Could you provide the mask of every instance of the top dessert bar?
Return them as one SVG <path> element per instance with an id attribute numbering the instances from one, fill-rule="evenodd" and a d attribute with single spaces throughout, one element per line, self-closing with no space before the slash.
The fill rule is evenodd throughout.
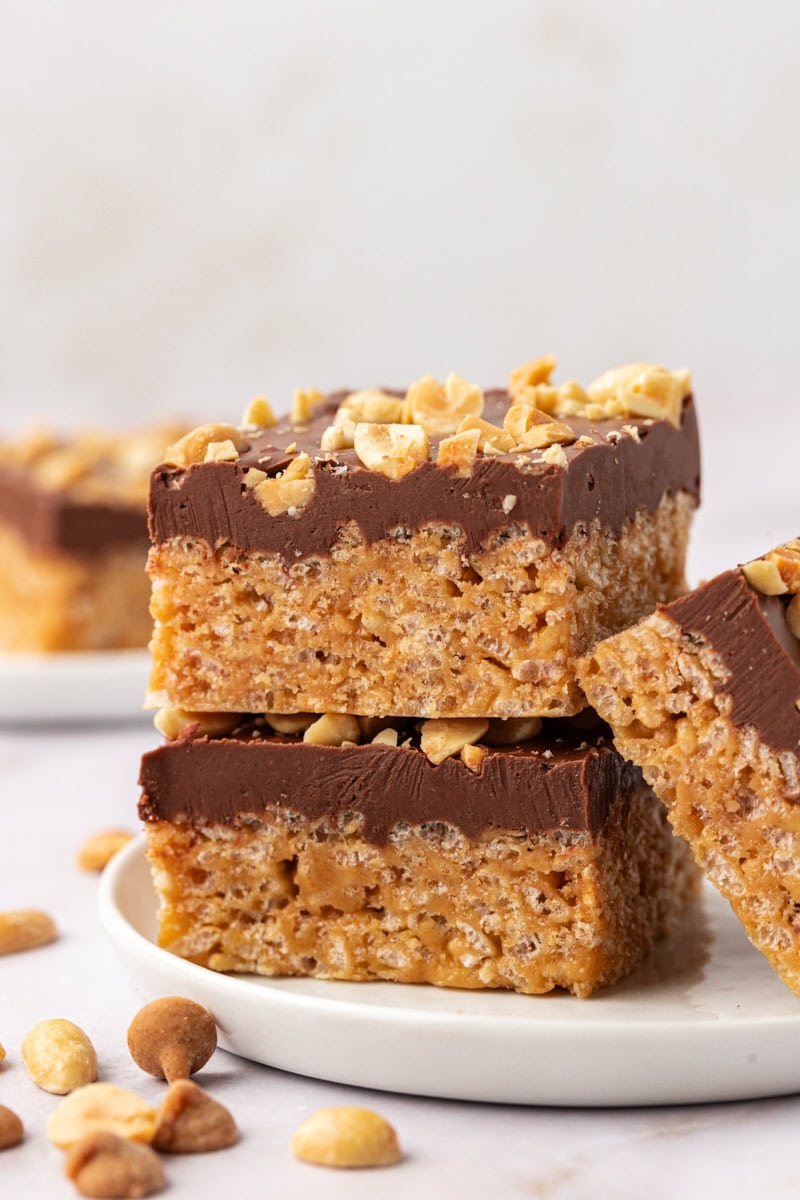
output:
<path id="1" fill-rule="evenodd" d="M 0 594 L 0 649 L 13 651 L 87 649 L 145 645 L 149 637 L 148 590 L 144 567 L 148 547 L 146 509 L 149 475 L 168 443 L 181 432 L 175 425 L 116 435 L 90 430 L 66 439 L 41 429 L 0 444 L 0 550 L 4 567 L 4 582 Z"/>
<path id="2" fill-rule="evenodd" d="M 601 638 L 626 627 L 684 589 L 684 559 L 690 521 L 699 496 L 699 446 L 688 373 L 640 363 L 608 372 L 585 390 L 575 383 L 551 384 L 554 359 L 538 359 L 513 372 L 507 389 L 485 392 L 452 374 L 442 386 L 428 376 L 403 393 L 375 389 L 330 395 L 296 392 L 290 418 L 276 422 L 266 401 L 254 401 L 240 426 L 204 426 L 174 445 L 151 481 L 151 517 L 154 636 L 150 704 L 193 711 L 346 712 L 416 716 L 561 716 L 576 713 L 585 705 L 572 662 Z"/>
<path id="3" fill-rule="evenodd" d="M 578 667 L 589 700 L 611 725 L 619 752 L 638 765 L 670 811 L 673 828 L 690 843 L 699 865 L 731 904 L 751 938 L 790 987 L 800 995 L 800 597 L 800 542 L 798 538 L 739 568 L 729 570 L 622 633 L 597 646 Z"/>

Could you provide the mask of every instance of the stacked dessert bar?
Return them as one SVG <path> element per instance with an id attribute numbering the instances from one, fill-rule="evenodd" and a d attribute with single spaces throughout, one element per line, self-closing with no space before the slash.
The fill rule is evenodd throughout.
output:
<path id="1" fill-rule="evenodd" d="M 172 446 L 151 483 L 153 666 L 150 700 L 166 742 L 143 758 L 141 812 L 161 908 L 161 945 L 213 969 L 358 980 L 383 979 L 537 993 L 561 986 L 582 997 L 625 974 L 675 921 L 696 887 L 695 867 L 640 772 L 616 753 L 607 728 L 588 710 L 574 667 L 598 640 L 624 629 L 683 592 L 687 535 L 699 492 L 699 449 L 689 375 L 643 364 L 612 370 L 588 387 L 551 383 L 554 361 L 540 358 L 512 373 L 507 390 L 485 391 L 452 374 L 443 385 L 427 376 L 403 393 L 376 389 L 330 395 L 296 392 L 290 418 L 276 422 L 266 401 L 253 401 L 240 426 L 205 425 Z"/>

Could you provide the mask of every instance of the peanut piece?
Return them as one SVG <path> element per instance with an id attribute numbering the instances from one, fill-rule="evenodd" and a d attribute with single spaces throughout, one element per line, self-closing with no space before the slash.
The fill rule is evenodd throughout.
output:
<path id="1" fill-rule="evenodd" d="M 127 1140 L 107 1131 L 97 1131 L 88 1134 L 73 1145 L 65 1159 L 65 1174 L 74 1184 L 80 1195 L 88 1197 L 115 1198 L 122 1200 L 147 1196 L 159 1191 L 165 1185 L 165 1175 L 159 1157 L 149 1146 Z"/>
<path id="2" fill-rule="evenodd" d="M 490 719 L 488 729 L 483 739 L 489 746 L 500 746 L 509 745 L 533 739 L 540 734 L 542 727 L 541 719 L 534 717 L 529 718 Z"/>
<path id="3" fill-rule="evenodd" d="M 164 1078 L 170 1083 L 178 1079 L 187 1078 L 203 1067 L 216 1049 L 217 1041 L 216 1026 L 212 1014 L 204 1007 L 188 999 L 180 997 L 164 997 L 148 1003 L 136 1014 L 127 1032 L 128 1047 L 133 1059 L 142 1070 L 157 1077 Z"/>
<path id="4" fill-rule="evenodd" d="M 161 709 L 154 716 L 154 726 L 169 740 L 176 740 L 184 730 L 193 725 L 197 725 L 196 737 L 223 737 L 230 733 L 239 723 L 241 718 L 238 714 L 193 712 L 177 709 Z"/>
<path id="5" fill-rule="evenodd" d="M 295 389 L 293 393 L 293 399 L 289 422 L 293 425 L 305 424 L 312 419 L 315 407 L 324 401 L 324 394 L 317 389 Z"/>
<path id="6" fill-rule="evenodd" d="M 24 1064 L 33 1082 L 43 1090 L 56 1095 L 64 1095 L 93 1082 L 97 1075 L 97 1056 L 91 1041 L 82 1029 L 70 1021 L 63 1019 L 43 1020 L 29 1030 L 22 1042 L 21 1052 Z"/>
<path id="7" fill-rule="evenodd" d="M 750 586 L 761 594 L 767 596 L 785 594 L 788 590 L 778 567 L 773 561 L 765 559 L 756 559 L 742 566 L 742 570 Z"/>
<path id="8" fill-rule="evenodd" d="M 377 733 L 372 739 L 372 744 L 376 744 L 385 745 L 393 747 L 397 747 L 398 743 L 398 734 L 396 730 L 392 728 L 386 728 Z"/>
<path id="9" fill-rule="evenodd" d="M 481 739 L 488 729 L 489 720 L 481 718 L 438 718 L 424 721 L 421 728 L 420 748 L 432 764 L 438 765 L 451 756 L 458 754 L 465 745 L 474 743 Z"/>
<path id="10" fill-rule="evenodd" d="M 426 432 L 416 424 L 405 425 L 401 424 L 360 423 L 355 426 L 354 449 L 364 466 L 393 480 L 398 480 L 429 460 L 429 444 Z"/>
<path id="11" fill-rule="evenodd" d="M 587 390 L 588 399 L 601 407 L 596 414 L 587 409 L 589 418 L 618 415 L 637 415 L 666 420 L 676 427 L 680 426 L 683 399 L 691 392 L 690 372 L 683 370 L 674 372 L 655 364 L 637 363 L 611 369 L 594 381 Z"/>
<path id="12" fill-rule="evenodd" d="M 108 863 L 133 837 L 131 833 L 121 830 L 107 830 L 92 835 L 84 841 L 78 852 L 77 861 L 80 868 L 87 871 L 102 871 Z"/>
<path id="13" fill-rule="evenodd" d="M 255 397 L 244 411 L 241 424 L 248 429 L 267 428 L 272 427 L 277 423 L 275 415 L 269 402 L 265 397 Z"/>
<path id="14" fill-rule="evenodd" d="M 6 1052 L 4 1047 L 0 1042 L 0 1064 L 3 1062 L 6 1056 Z"/>
<path id="15" fill-rule="evenodd" d="M 771 551 L 764 557 L 775 564 L 779 571 L 788 591 L 794 593 L 800 593 L 800 539 L 793 540 Z"/>
<path id="16" fill-rule="evenodd" d="M 460 752 L 460 758 L 469 769 L 475 773 L 479 773 L 483 762 L 488 752 L 485 747 L 477 745 L 468 744 L 463 746 Z"/>
<path id="17" fill-rule="evenodd" d="M 56 929 L 51 917 L 46 913 L 36 910 L 18 910 L 20 911 L 0 912 L 0 956 L 37 947 L 53 941 L 57 935 Z"/>
<path id="18" fill-rule="evenodd" d="M 514 438 L 505 430 L 479 417 L 467 416 L 460 423 L 457 430 L 459 434 L 468 431 L 477 430 L 479 434 L 478 446 L 485 453 L 503 454 L 513 450 L 515 443 Z"/>
<path id="19" fill-rule="evenodd" d="M 529 361 L 512 371 L 509 378 L 509 393 L 514 399 L 523 389 L 541 384 L 548 384 L 551 376 L 556 366 L 556 359 L 550 356 L 544 356 Z"/>
<path id="20" fill-rule="evenodd" d="M 122 1138 L 140 1142 L 151 1142 L 156 1126 L 156 1111 L 142 1099 L 133 1093 L 108 1083 L 89 1083 L 75 1090 L 63 1099 L 51 1114 L 46 1123 L 47 1134 L 51 1142 L 60 1149 L 69 1149 L 87 1135 L 102 1131 L 116 1134 Z"/>
<path id="21" fill-rule="evenodd" d="M 17 1114 L 4 1105 L 0 1105 L 0 1150 L 8 1149 L 20 1143 L 24 1135 L 23 1125 Z"/>
<path id="22" fill-rule="evenodd" d="M 310 1164 L 342 1168 L 370 1167 L 396 1164 L 402 1157 L 395 1131 L 383 1117 L 369 1109 L 342 1106 L 324 1109 L 306 1119 L 295 1132 L 291 1140 L 291 1148 L 297 1158 Z"/>
<path id="23" fill-rule="evenodd" d="M 409 421 L 422 427 L 428 435 L 441 437 L 455 434 L 462 419 L 468 416 L 481 417 L 484 405 L 483 391 L 479 388 L 451 372 L 443 386 L 430 376 L 426 376 L 408 389 L 404 409 Z"/>
<path id="24" fill-rule="evenodd" d="M 188 1080 L 178 1080 L 170 1085 L 167 1094 L 158 1111 L 158 1122 L 153 1143 L 158 1150 L 171 1153 L 190 1153 L 214 1151 L 231 1146 L 238 1140 L 239 1132 L 233 1117 L 225 1107 L 192 1082 Z"/>
<path id="25" fill-rule="evenodd" d="M 224 462 L 237 461 L 239 458 L 239 453 L 234 444 L 229 438 L 225 440 L 217 442 L 211 442 L 208 444 L 203 462 Z"/>
<path id="26" fill-rule="evenodd" d="M 339 406 L 334 419 L 334 425 L 341 427 L 355 426 L 358 422 L 373 423 L 402 423 L 404 402 L 401 398 L 389 394 L 380 389 L 364 389 L 349 394 Z"/>
<path id="27" fill-rule="evenodd" d="M 168 447 L 164 456 L 164 463 L 185 469 L 196 463 L 202 463 L 205 459 L 209 444 L 230 441 L 239 453 L 249 449 L 250 443 L 246 436 L 234 426 L 225 424 L 206 424 L 195 429 Z"/>
<path id="28" fill-rule="evenodd" d="M 476 458 L 480 436 L 480 430 L 472 429 L 443 438 L 439 443 L 436 461 L 437 466 L 444 468 L 454 467 L 457 474 L 465 477 L 470 475 Z"/>
<path id="29" fill-rule="evenodd" d="M 566 468 L 568 464 L 568 459 L 561 445 L 552 444 L 542 451 L 542 460 L 549 465 L 562 468 Z"/>
<path id="30" fill-rule="evenodd" d="M 344 742 L 358 743 L 361 739 L 361 728 L 356 717 L 344 714 L 329 713 L 320 717 L 305 729 L 303 738 L 304 743 L 332 746 L 339 746 Z"/>
<path id="31" fill-rule="evenodd" d="M 310 501 L 315 489 L 315 481 L 313 465 L 308 454 L 302 453 L 292 460 L 283 471 L 256 484 L 254 492 L 260 504 L 272 517 L 287 513 L 294 517 Z"/>
<path id="32" fill-rule="evenodd" d="M 293 714 L 289 715 L 273 714 L 265 714 L 265 720 L 277 734 L 288 735 L 304 732 L 316 719 L 312 714 Z"/>
<path id="33" fill-rule="evenodd" d="M 340 450 L 353 448 L 355 427 L 354 422 L 347 422 L 340 425 L 332 424 L 325 429 L 321 437 L 320 448 L 323 452 L 335 452 Z"/>

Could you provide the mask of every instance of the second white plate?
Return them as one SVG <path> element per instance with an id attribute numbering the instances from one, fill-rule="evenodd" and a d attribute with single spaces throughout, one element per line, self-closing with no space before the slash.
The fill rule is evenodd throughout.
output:
<path id="1" fill-rule="evenodd" d="M 221 1046 L 244 1057 L 304 1075 L 371 1088 L 465 1100 L 563 1106 L 613 1106 L 725 1101 L 800 1091 L 800 1002 L 778 979 L 748 941 L 726 903 L 709 887 L 677 932 L 629 979 L 584 1001 L 561 993 L 538 997 L 379 983 L 369 984 L 221 975 L 178 958 L 155 945 L 157 903 L 140 837 L 116 857 L 104 873 L 99 899 L 101 920 L 134 980 L 149 997 L 179 993 L 207 1006 L 218 1020 Z"/>
<path id="2" fill-rule="evenodd" d="M 58 653 L 35 655 L 0 655 L 0 723 L 142 720 L 153 717 L 142 710 L 150 669 L 150 656 L 146 650 Z"/>

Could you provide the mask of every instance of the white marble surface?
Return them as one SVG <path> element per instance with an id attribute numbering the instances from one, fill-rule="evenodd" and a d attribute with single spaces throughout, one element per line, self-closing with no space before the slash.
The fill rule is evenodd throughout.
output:
<path id="1" fill-rule="evenodd" d="M 490 1192 L 501 1196 L 577 1200 L 596 1195 L 613 1200 L 678 1197 L 795 1197 L 800 1181 L 795 1148 L 800 1098 L 683 1108 L 634 1110 L 530 1109 L 445 1102 L 350 1089 L 284 1074 L 219 1052 L 201 1078 L 236 1115 L 244 1137 L 237 1148 L 216 1155 L 169 1159 L 170 1194 L 204 1200 L 227 1194 L 249 1199 L 271 1194 L 298 1200 L 363 1197 L 455 1196 L 478 1200 Z M 142 1001 L 119 965 L 98 924 L 95 911 L 96 879 L 77 870 L 73 856 L 84 835 L 111 824 L 133 827 L 138 755 L 154 744 L 152 731 L 144 724 L 113 729 L 7 730 L 0 733 L 3 866 L 0 875 L 0 907 L 42 906 L 56 915 L 62 936 L 54 945 L 0 960 L 0 1039 L 9 1053 L 0 1073 L 0 1101 L 18 1110 L 29 1128 L 25 1144 L 0 1156 L 0 1195 L 28 1200 L 53 1200 L 72 1191 L 60 1177 L 63 1156 L 47 1142 L 42 1125 L 57 1101 L 32 1085 L 20 1062 L 19 1045 L 27 1029 L 39 1019 L 64 1015 L 87 1029 L 98 1048 L 102 1076 L 157 1100 L 163 1086 L 141 1074 L 128 1057 L 124 1029 Z M 397 1126 L 407 1157 L 402 1166 L 384 1171 L 341 1175 L 295 1163 L 287 1149 L 292 1130 L 306 1114 L 330 1103 L 362 1103 L 378 1108 Z"/>

